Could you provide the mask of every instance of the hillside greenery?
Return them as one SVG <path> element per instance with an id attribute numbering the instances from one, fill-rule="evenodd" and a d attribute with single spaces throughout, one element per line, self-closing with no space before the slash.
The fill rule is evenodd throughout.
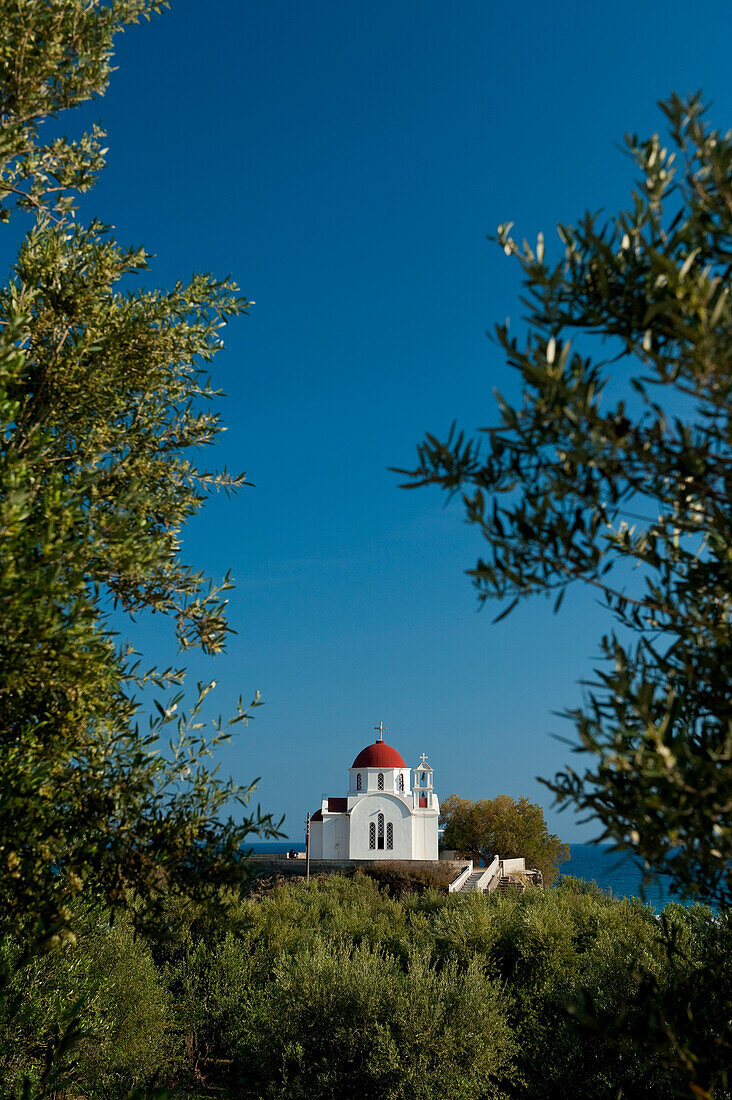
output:
<path id="1" fill-rule="evenodd" d="M 171 897 L 168 917 L 176 935 L 164 941 L 137 936 L 128 916 L 111 923 L 107 909 L 79 908 L 77 945 L 36 958 L 22 976 L 0 1019 L 0 1073 L 7 1096 L 24 1081 L 41 1079 L 49 1055 L 57 1059 L 56 1097 L 120 1097 L 166 1089 L 173 1096 L 325 1100 L 355 1093 L 370 1100 L 511 1097 L 542 1098 L 670 1097 L 691 1095 L 668 1032 L 691 1005 L 696 1025 L 718 1049 L 716 1068 L 697 1088 L 725 1098 L 724 1067 L 729 1063 L 729 1021 L 724 1017 L 732 978 L 732 929 L 729 918 L 704 907 L 667 906 L 661 919 L 640 901 L 614 901 L 595 887 L 569 878 L 550 890 L 530 889 L 520 896 L 451 895 L 432 889 L 393 898 L 373 880 L 361 874 L 281 885 L 257 900 L 223 896 L 215 909 Z M 666 1020 L 647 1018 L 639 994 L 652 981 L 663 1000 Z M 21 944 L 5 936 L 0 961 L 8 974 Z M 671 971 L 660 925 L 680 944 Z M 67 1051 L 59 1051 L 59 1040 L 75 1017 Z M 593 1029 L 583 1018 L 584 1004 L 603 1025 Z M 718 979 L 711 989 L 701 980 L 713 965 Z"/>

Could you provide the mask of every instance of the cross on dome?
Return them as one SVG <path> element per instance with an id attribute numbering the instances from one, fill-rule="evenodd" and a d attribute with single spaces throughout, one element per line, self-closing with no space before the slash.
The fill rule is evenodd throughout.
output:
<path id="1" fill-rule="evenodd" d="M 380 721 L 379 725 L 373 728 L 377 730 L 379 735 L 377 740 L 383 742 L 383 734 L 386 728 L 383 726 L 383 722 Z"/>

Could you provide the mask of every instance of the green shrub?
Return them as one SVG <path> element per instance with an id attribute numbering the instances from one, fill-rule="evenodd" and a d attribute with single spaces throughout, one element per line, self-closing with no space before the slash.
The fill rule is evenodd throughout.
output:
<path id="1" fill-rule="evenodd" d="M 387 891 L 389 896 L 401 899 L 406 894 L 412 892 L 421 893 L 430 889 L 447 892 L 449 884 L 455 877 L 455 869 L 447 863 L 437 863 L 432 867 L 415 867 L 408 861 L 384 861 L 364 868 L 360 873 L 371 878 Z"/>
<path id="2" fill-rule="evenodd" d="M 668 1063 L 669 1028 L 682 1049 L 702 1049 L 721 1082 L 730 1060 L 728 1032 L 732 985 L 732 927 L 729 919 L 701 907 L 668 906 L 661 919 L 638 901 L 616 901 L 593 887 L 567 879 L 551 890 L 530 890 L 520 896 L 448 895 L 431 888 L 395 899 L 370 876 L 332 876 L 308 883 L 288 883 L 258 900 L 225 898 L 215 915 L 192 910 L 180 914 L 178 943 L 148 945 L 121 923 L 110 928 L 104 913 L 87 913 L 76 945 L 20 966 L 18 947 L 6 939 L 0 949 L 0 1096 L 27 1081 L 39 1083 L 47 1056 L 77 1014 L 81 1036 L 65 1056 L 68 1090 L 56 1089 L 58 1098 L 116 1097 L 136 1088 L 148 1094 L 154 1082 L 186 1097 L 214 1094 L 238 1100 L 277 1100 L 357 1095 L 365 1099 L 524 1097 L 528 1100 L 602 1100 L 623 1096 L 662 1100 L 679 1094 L 683 1079 Z M 648 987 L 663 1010 L 663 1020 L 644 1011 Z"/>
<path id="3" fill-rule="evenodd" d="M 59 1078 L 77 1095 L 126 1096 L 132 1089 L 148 1087 L 160 1074 L 168 1072 L 176 1058 L 170 1028 L 173 1018 L 164 976 L 156 967 L 148 946 L 123 924 L 110 928 L 102 915 L 98 926 L 80 930 L 79 944 L 22 962 L 19 950 L 6 940 L 3 951 L 6 978 L 0 1000 L 0 1079 L 8 1094 L 28 1083 L 39 1083 L 52 1052 L 58 1062 Z M 60 1042 L 65 1034 L 72 1042 Z"/>
<path id="4" fill-rule="evenodd" d="M 474 966 L 464 975 L 451 965 L 439 971 L 419 955 L 413 955 L 406 970 L 396 959 L 365 946 L 336 948 L 322 939 L 295 956 L 282 956 L 274 967 L 271 979 L 246 1005 L 230 1049 L 235 1067 L 236 1094 L 273 1100 L 325 1100 L 334 1096 L 357 1094 L 365 1100 L 386 1100 L 417 1095 L 429 1099 L 505 1096 L 493 1081 L 510 1073 L 513 1044 L 505 1016 L 505 999 L 501 989 Z"/>

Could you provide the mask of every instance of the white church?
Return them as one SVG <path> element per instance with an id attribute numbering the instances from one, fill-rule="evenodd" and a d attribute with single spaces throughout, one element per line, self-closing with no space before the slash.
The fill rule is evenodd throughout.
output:
<path id="1" fill-rule="evenodd" d="M 310 818 L 310 854 L 312 859 L 355 860 L 438 860 L 439 803 L 433 787 L 433 772 L 424 753 L 411 781 L 411 771 L 398 751 L 383 740 L 384 727 L 381 722 L 378 727 L 378 739 L 358 753 L 349 771 L 348 796 L 323 798 L 321 807 Z"/>

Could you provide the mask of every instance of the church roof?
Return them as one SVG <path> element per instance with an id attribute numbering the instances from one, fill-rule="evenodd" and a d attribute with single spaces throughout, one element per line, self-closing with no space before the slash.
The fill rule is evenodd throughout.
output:
<path id="1" fill-rule="evenodd" d="M 347 813 L 347 798 L 343 797 L 328 797 L 327 802 L 327 813 Z M 315 813 L 311 815 L 311 821 L 323 821 L 322 809 L 318 809 Z"/>
<path id="2" fill-rule="evenodd" d="M 357 756 L 353 763 L 352 768 L 374 768 L 378 767 L 389 768 L 406 768 L 405 762 L 397 750 L 382 740 L 378 740 L 364 748 Z"/>

